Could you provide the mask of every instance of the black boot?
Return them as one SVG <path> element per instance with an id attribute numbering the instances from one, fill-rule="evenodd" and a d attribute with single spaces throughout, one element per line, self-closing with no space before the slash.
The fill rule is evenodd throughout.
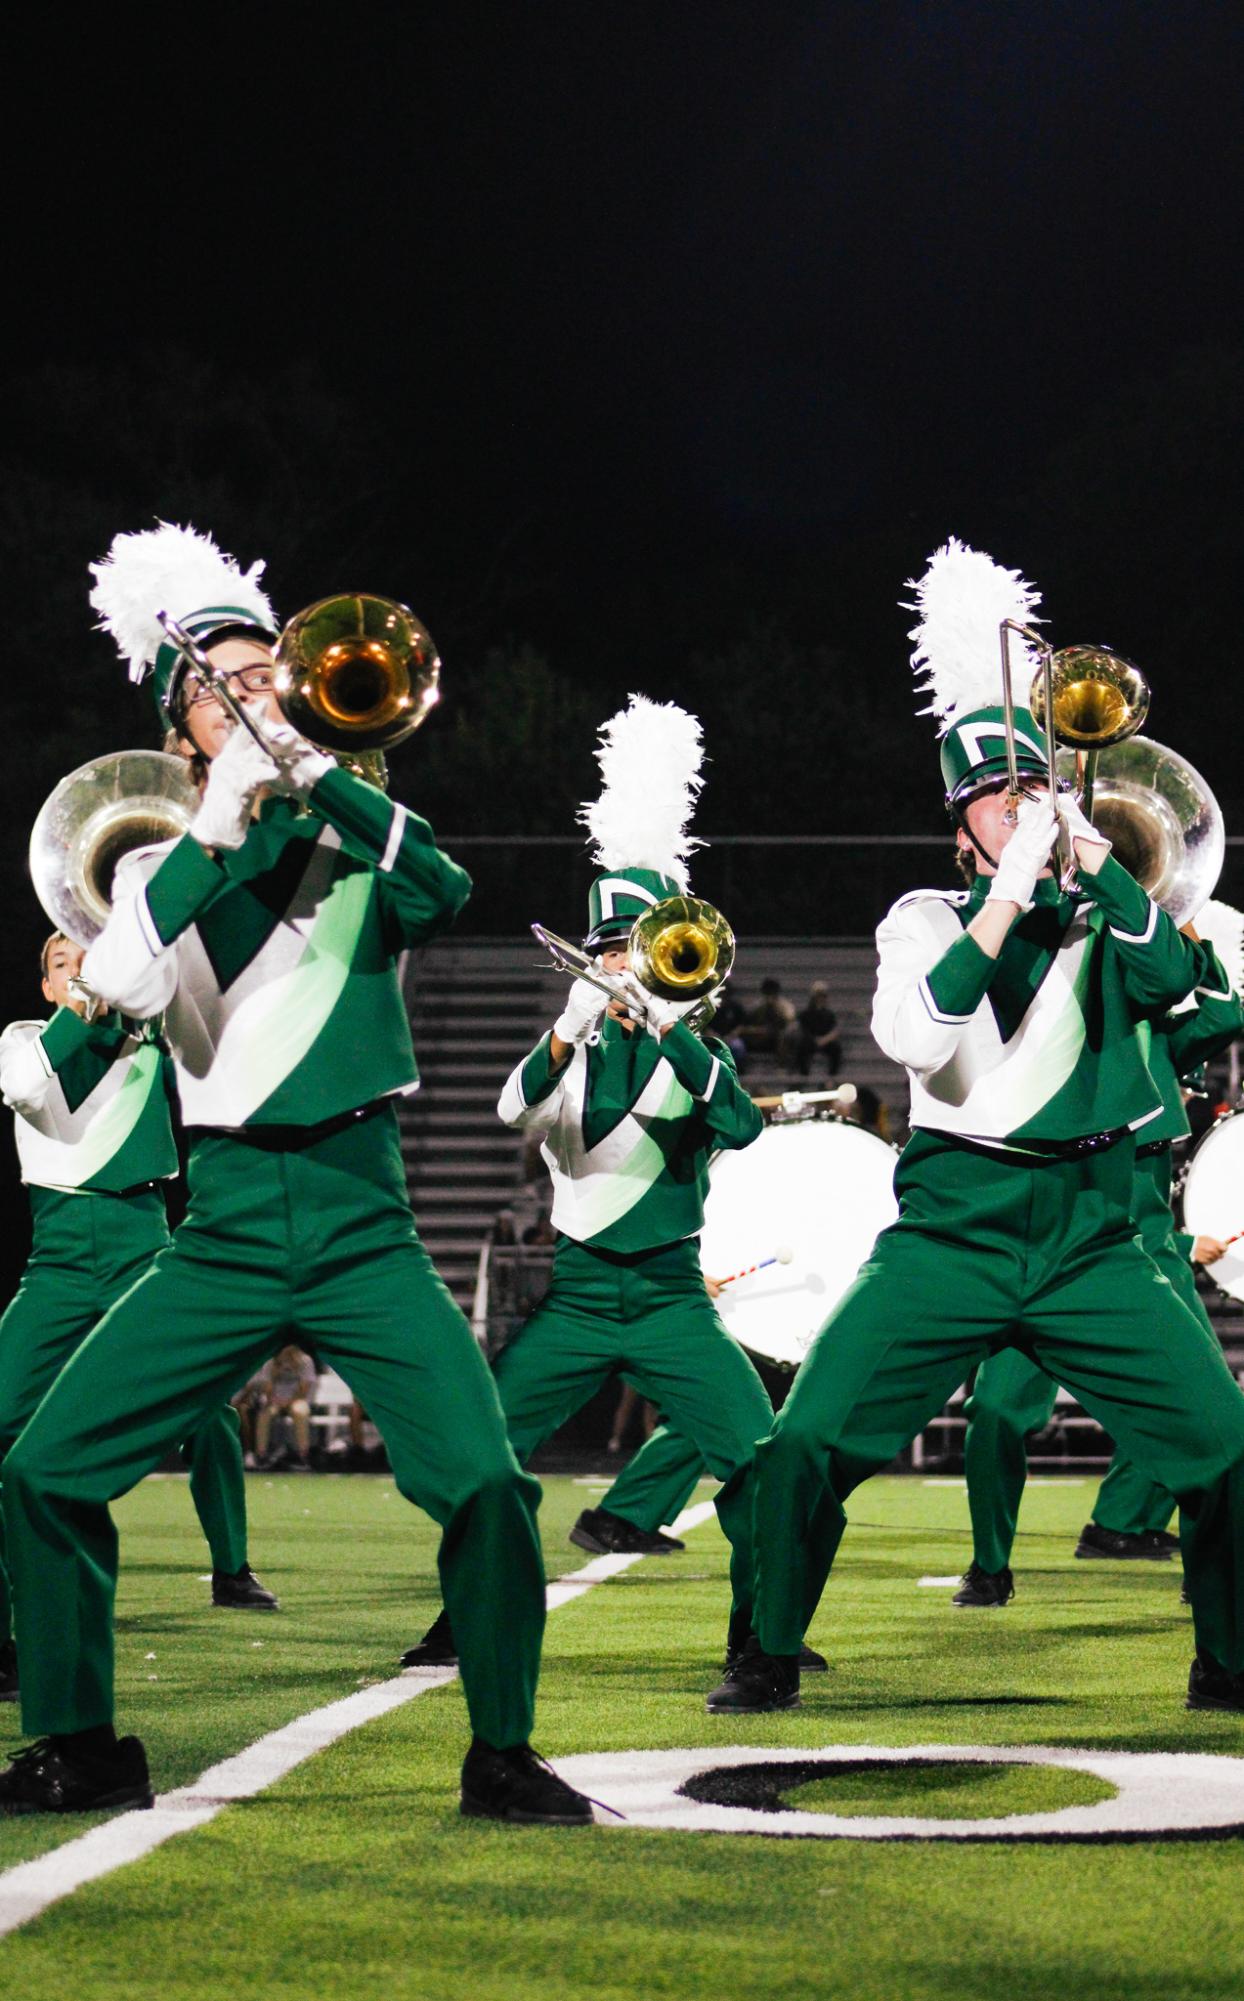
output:
<path id="1" fill-rule="evenodd" d="M 214 1570 L 212 1576 L 212 1603 L 215 1608 L 244 1609 L 272 1612 L 279 1609 L 279 1602 L 274 1593 L 264 1587 L 247 1564 L 235 1573 Z"/>
<path id="2" fill-rule="evenodd" d="M 460 1810 L 464 1816 L 492 1818 L 517 1823 L 575 1826 L 593 1823 L 592 1802 L 565 1783 L 528 1743 L 500 1751 L 475 1737 L 462 1767 Z"/>
<path id="3" fill-rule="evenodd" d="M 408 1649 L 400 1658 L 400 1666 L 404 1668 L 453 1666 L 458 1664 L 458 1653 L 447 1612 L 443 1608 L 420 1642 Z"/>
<path id="4" fill-rule="evenodd" d="M 75 1751 L 64 1738 L 45 1737 L 17 1753 L 7 1770 L 0 1772 L 0 1815 L 82 1812 L 110 1809 L 151 1808 L 155 1804 L 144 1749 L 137 1737 L 123 1738 L 100 1755 L 87 1756 Z"/>
<path id="5" fill-rule="evenodd" d="M 1179 1546 L 1179 1538 L 1166 1531 L 1120 1532 L 1108 1530 L 1091 1521 L 1084 1525 L 1074 1553 L 1077 1558 L 1090 1559 L 1169 1561 Z"/>
<path id="6" fill-rule="evenodd" d="M 706 1698 L 706 1707 L 712 1713 L 762 1713 L 800 1706 L 798 1656 L 771 1656 L 762 1650 L 754 1635 L 726 1673 L 721 1683 Z"/>
<path id="7" fill-rule="evenodd" d="M 1199 1650 L 1190 1667 L 1186 1706 L 1190 1710 L 1211 1710 L 1244 1712 L 1244 1674 L 1229 1672 L 1212 1657 Z"/>
<path id="8" fill-rule="evenodd" d="M 667 1554 L 683 1551 L 686 1544 L 659 1531 L 646 1531 L 603 1508 L 583 1510 L 569 1533 L 571 1543 L 594 1554 L 632 1553 L 645 1554 Z"/>
<path id="9" fill-rule="evenodd" d="M 954 1595 L 952 1603 L 958 1606 L 987 1607 L 1003 1607 L 1014 1597 L 1014 1584 L 1011 1570 L 1007 1567 L 997 1573 L 988 1573 L 973 1561 L 964 1576 L 960 1588 Z"/>

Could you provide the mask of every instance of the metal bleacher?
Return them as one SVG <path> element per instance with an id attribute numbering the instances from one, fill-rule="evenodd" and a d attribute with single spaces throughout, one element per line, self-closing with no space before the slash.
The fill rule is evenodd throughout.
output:
<path id="1" fill-rule="evenodd" d="M 402 1144 L 411 1199 L 427 1249 L 464 1311 L 472 1314 L 481 1266 L 501 1211 L 512 1211 L 518 1229 L 538 1208 L 546 1188 L 542 1167 L 525 1180 L 523 1140 L 498 1122 L 495 1103 L 505 1078 L 558 1014 L 568 979 L 549 966 L 528 935 L 512 938 L 449 938 L 408 957 L 404 979 L 423 1087 L 401 1105 Z M 788 997 L 801 1006 L 813 979 L 825 979 L 843 1043 L 839 1078 L 872 1089 L 885 1107 L 887 1136 L 900 1143 L 905 1134 L 906 1075 L 878 1051 L 868 1026 L 876 955 L 871 941 L 741 939 L 733 989 L 746 1006 L 758 997 L 761 979 L 775 977 Z M 1111 1448 L 1099 1426 L 1063 1393 L 1048 1429 L 1030 1443 L 1033 1468 L 1104 1465 Z M 960 1391 L 912 1448 L 912 1463 L 926 1468 L 955 1467 L 962 1457 L 963 1395 Z M 1203 1296 L 1232 1367 L 1244 1382 L 1244 1308 L 1203 1280 Z M 755 1056 L 746 1073 L 747 1087 L 756 1095 L 823 1081 L 794 1078 L 771 1057 Z M 535 1296 L 548 1253 L 512 1256 L 513 1265 L 530 1265 Z M 505 1291 L 510 1306 L 525 1296 L 521 1272 Z"/>

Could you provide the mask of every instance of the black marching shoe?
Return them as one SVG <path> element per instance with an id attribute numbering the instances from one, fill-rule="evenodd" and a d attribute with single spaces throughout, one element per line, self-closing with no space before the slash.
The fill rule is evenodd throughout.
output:
<path id="1" fill-rule="evenodd" d="M 964 1576 L 960 1588 L 953 1596 L 952 1603 L 957 1606 L 978 1607 L 1003 1607 L 1014 1597 L 1014 1584 L 1011 1570 L 1007 1567 L 997 1573 L 988 1573 L 973 1561 Z"/>
<path id="2" fill-rule="evenodd" d="M 462 1768 L 460 1812 L 465 1816 L 492 1818 L 513 1823 L 570 1826 L 593 1824 L 592 1803 L 562 1780 L 528 1743 L 499 1751 L 477 1737 L 473 1739 Z"/>
<path id="3" fill-rule="evenodd" d="M 1074 1553 L 1077 1558 L 1086 1559 L 1170 1561 L 1179 1546 L 1179 1537 L 1166 1531 L 1117 1532 L 1106 1529 L 1091 1521 L 1084 1525 Z"/>
<path id="4" fill-rule="evenodd" d="M 110 1809 L 149 1809 L 155 1805 L 144 1748 L 136 1736 L 123 1738 L 105 1755 L 88 1758 L 72 1755 L 60 1739 L 45 1736 L 17 1754 L 0 1776 L 0 1815 L 83 1812 Z"/>
<path id="5" fill-rule="evenodd" d="M 274 1593 L 262 1585 L 248 1564 L 235 1573 L 228 1573 L 218 1570 L 213 1570 L 211 1593 L 213 1606 L 218 1608 L 241 1609 L 270 1612 L 279 1610 L 279 1602 Z"/>
<path id="6" fill-rule="evenodd" d="M 800 1673 L 797 1656 L 779 1657 L 767 1655 L 754 1635 L 728 1669 L 721 1683 L 706 1697 L 706 1708 L 713 1713 L 762 1713 L 800 1706 Z"/>
<path id="7" fill-rule="evenodd" d="M 1198 1652 L 1190 1667 L 1186 1706 L 1190 1710 L 1210 1710 L 1244 1712 L 1244 1674 L 1229 1672 L 1211 1657 Z"/>
<path id="8" fill-rule="evenodd" d="M 20 1692 L 19 1687 L 17 1658 L 15 1641 L 10 1638 L 0 1643 L 0 1701 L 18 1701 Z"/>
<path id="9" fill-rule="evenodd" d="M 399 1665 L 403 1668 L 454 1666 L 458 1664 L 458 1654 L 448 1614 L 443 1608 L 422 1639 L 401 1656 Z"/>
<path id="10" fill-rule="evenodd" d="M 642 1554 L 668 1554 L 684 1551 L 685 1543 L 660 1531 L 646 1531 L 603 1508 L 583 1510 L 569 1533 L 571 1543 L 593 1554 L 635 1553 Z"/>
<path id="11" fill-rule="evenodd" d="M 813 1649 L 805 1641 L 797 1658 L 800 1674 L 828 1672 L 828 1662 L 826 1657 Z M 742 1654 L 743 1648 L 734 1646 L 728 1635 L 726 1656 L 723 1665 L 723 1673 L 728 1674 Z"/>

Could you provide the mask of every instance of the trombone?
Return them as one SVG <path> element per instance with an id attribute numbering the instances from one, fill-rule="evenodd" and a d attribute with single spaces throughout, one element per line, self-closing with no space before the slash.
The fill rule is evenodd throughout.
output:
<path id="1" fill-rule="evenodd" d="M 681 1019 L 694 1032 L 712 1020 L 714 994 L 729 976 L 735 957 L 735 935 L 721 912 L 705 901 L 680 894 L 661 899 L 634 922 L 624 944 L 630 959 L 629 974 L 604 973 L 594 957 L 536 922 L 530 927 L 539 942 L 551 953 L 555 966 L 591 983 L 615 1001 L 628 1002 L 627 978 L 634 978 L 649 992 L 667 1000 L 694 1002 Z"/>
<path id="2" fill-rule="evenodd" d="M 274 651 L 274 688 L 282 716 L 310 742 L 349 761 L 360 760 L 361 773 L 383 784 L 384 752 L 414 733 L 439 698 L 440 656 L 429 632 L 405 605 L 374 595 L 351 593 L 320 599 L 299 613 L 283 628 Z M 157 616 L 168 637 L 227 712 L 279 764 L 283 756 L 199 644 L 174 617 L 161 610 Z"/>
<path id="3" fill-rule="evenodd" d="M 1060 780 L 1073 786 L 1086 812 L 1112 841 L 1121 861 L 1177 924 L 1192 918 L 1212 893 L 1225 857 L 1225 826 L 1216 799 L 1200 773 L 1176 752 L 1139 735 L 1150 708 L 1150 686 L 1135 664 L 1105 646 L 1074 645 L 1055 651 L 1040 633 L 1009 618 L 1000 627 L 1004 724 L 1008 773 L 1008 812 L 1017 812 L 1019 795 L 1009 637 L 1016 632 L 1038 653 L 1038 666 L 1029 693 L 1029 706 L 1044 734 L 1051 810 L 1056 811 Z M 1060 839 L 1060 861 L 1065 887 L 1072 865 Z"/>

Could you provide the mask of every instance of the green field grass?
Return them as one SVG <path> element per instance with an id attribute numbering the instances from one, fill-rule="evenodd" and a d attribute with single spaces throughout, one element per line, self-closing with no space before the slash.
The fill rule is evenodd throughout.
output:
<path id="1" fill-rule="evenodd" d="M 1066 1847 L 799 1841 L 630 1829 L 512 1830 L 459 1820 L 455 1786 L 467 1728 L 457 1685 L 428 1693 L 310 1760 L 271 1790 L 72 1896 L 0 1944 L 7 1993 L 33 2001 L 232 1996 L 592 1997 L 853 1997 L 853 2001 L 1037 2000 L 1082 1990 L 1100 2001 L 1226 2001 L 1244 1988 L 1244 1855 L 1237 1840 Z M 648 1560 L 550 1616 L 536 1743 L 547 1755 L 742 1743 L 794 1749 L 835 1744 L 1045 1745 L 1244 1754 L 1244 1719 L 1185 1713 L 1182 1697 L 1192 1643 L 1176 1565 L 1083 1564 L 1070 1553 L 1094 1492 L 1087 1482 L 1030 1488 L 1016 1552 L 1017 1600 L 1002 1613 L 952 1610 L 949 1588 L 918 1589 L 920 1575 L 957 1573 L 968 1562 L 965 1495 L 956 1487 L 889 1479 L 865 1487 L 811 1637 L 831 1658 L 831 1673 L 805 1682 L 805 1707 L 776 1717 L 726 1720 L 707 1716 L 702 1698 L 717 1676 L 726 1615 L 725 1547 L 713 1523 L 693 1533 L 685 1556 Z M 144 1737 L 159 1788 L 176 1786 L 285 1721 L 392 1673 L 397 1652 L 423 1630 L 436 1604 L 433 1533 L 383 1478 L 251 1480 L 253 1563 L 284 1600 L 278 1617 L 211 1612 L 204 1553 L 182 1481 L 148 1482 L 123 1504 L 118 1721 Z M 819 1779 L 789 1804 L 841 1812 L 978 1816 L 1090 1801 L 1103 1789 L 1078 1774 L 991 1766 Z M 590 1495 L 566 1479 L 548 1479 L 542 1517 L 550 1575 L 581 1566 L 565 1530 Z M 81 1832 L 85 1822 L 0 1821 L 0 1868 Z M 13 1711 L 0 1711 L 0 1750 L 20 1741 Z"/>

